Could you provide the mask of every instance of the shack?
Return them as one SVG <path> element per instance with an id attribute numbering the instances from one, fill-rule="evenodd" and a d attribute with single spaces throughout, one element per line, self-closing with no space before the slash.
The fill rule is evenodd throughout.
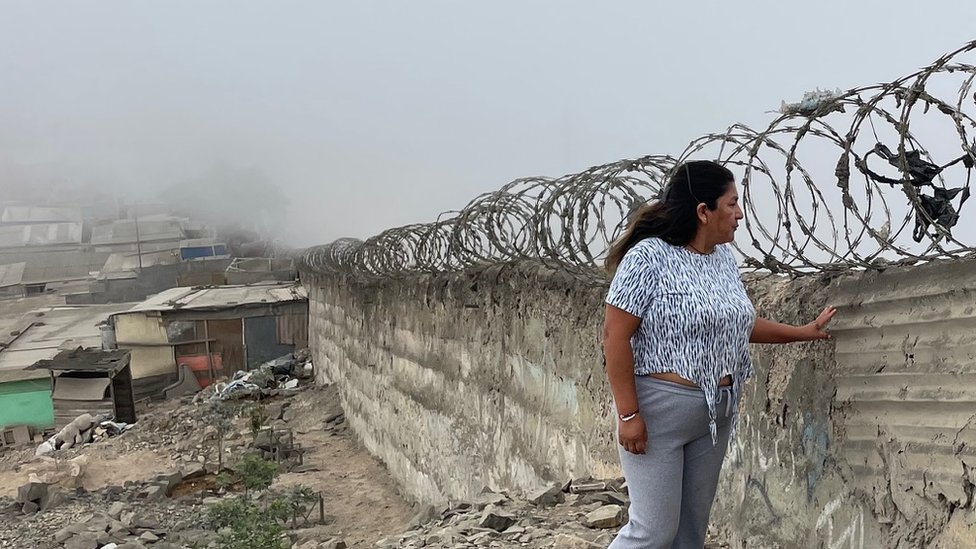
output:
<path id="1" fill-rule="evenodd" d="M 194 372 L 203 387 L 215 379 L 230 375 L 239 370 L 253 369 L 263 363 L 308 346 L 308 307 L 306 290 L 296 283 L 278 283 L 170 289 L 150 298 L 127 311 L 113 315 L 111 319 L 118 348 L 131 351 L 133 376 L 137 380 L 166 376 L 170 383 L 175 380 L 180 366 L 185 364 Z"/>
<path id="2" fill-rule="evenodd" d="M 55 306 L 38 308 L 28 313 L 0 319 L 0 393 L 0 429 L 17 426 L 28 426 L 34 433 L 42 433 L 55 426 L 51 394 L 50 376 L 47 371 L 32 369 L 39 361 L 53 359 L 61 352 L 82 347 L 100 347 L 103 343 L 102 325 L 111 314 L 127 310 L 132 307 L 133 303 L 121 304 L 77 306 Z M 15 308 L 16 302 L 0 301 L 0 311 L 7 312 Z"/>
<path id="3" fill-rule="evenodd" d="M 60 352 L 52 359 L 42 360 L 35 364 L 32 369 L 49 371 L 51 382 L 55 429 L 60 429 L 82 414 L 105 415 L 119 422 L 132 423 L 136 421 L 135 403 L 130 365 L 130 352 L 123 350 L 113 350 L 107 351 L 96 348 L 79 348 Z"/>

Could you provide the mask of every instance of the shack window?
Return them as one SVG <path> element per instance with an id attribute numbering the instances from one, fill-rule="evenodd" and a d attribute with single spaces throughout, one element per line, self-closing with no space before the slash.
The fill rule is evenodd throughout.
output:
<path id="1" fill-rule="evenodd" d="M 175 343 L 193 341 L 198 341 L 203 339 L 204 327 L 202 321 L 183 320 L 169 321 L 166 326 L 168 342 Z"/>

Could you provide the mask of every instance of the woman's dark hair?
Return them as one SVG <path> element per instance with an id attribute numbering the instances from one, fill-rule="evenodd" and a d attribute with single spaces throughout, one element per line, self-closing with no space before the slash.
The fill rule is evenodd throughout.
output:
<path id="1" fill-rule="evenodd" d="M 650 204 L 645 204 L 631 214 L 631 220 L 625 231 L 611 246 L 605 261 L 606 270 L 612 275 L 628 250 L 640 241 L 649 237 L 658 237 L 674 246 L 684 246 L 692 241 L 698 230 L 697 206 L 703 202 L 709 210 L 716 210 L 718 198 L 725 194 L 735 177 L 730 170 L 714 161 L 690 161 L 678 166 L 674 171 L 659 200 Z"/>

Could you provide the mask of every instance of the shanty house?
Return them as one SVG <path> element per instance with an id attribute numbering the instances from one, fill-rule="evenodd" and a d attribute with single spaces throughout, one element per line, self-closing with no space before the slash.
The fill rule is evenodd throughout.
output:
<path id="1" fill-rule="evenodd" d="M 85 349 L 81 347 L 60 352 L 52 359 L 38 361 L 31 369 L 45 371 L 50 374 L 50 384 L 53 388 L 51 397 L 54 413 L 55 429 L 61 429 L 80 415 L 88 413 L 93 416 L 105 415 L 120 422 L 131 423 L 136 422 L 135 403 L 130 366 L 130 352 L 123 350 L 103 350 L 99 348 Z"/>
<path id="2" fill-rule="evenodd" d="M 31 368 L 38 362 L 55 358 L 62 351 L 79 347 L 101 347 L 103 334 L 99 326 L 113 313 L 127 310 L 133 306 L 128 304 L 89 306 L 60 306 L 37 309 L 5 327 L 5 331 L 0 334 L 0 429 L 21 425 L 28 426 L 38 432 L 54 427 L 54 416 L 50 377 L 47 372 Z"/>
<path id="3" fill-rule="evenodd" d="M 130 350 L 133 376 L 137 381 L 149 378 L 174 380 L 180 364 L 186 364 L 194 371 L 203 386 L 222 376 L 229 376 L 238 370 L 250 369 L 268 361 L 307 346 L 308 336 L 308 312 L 307 295 L 303 287 L 294 283 L 266 283 L 262 284 L 169 289 L 124 312 L 112 316 L 118 349 Z"/>

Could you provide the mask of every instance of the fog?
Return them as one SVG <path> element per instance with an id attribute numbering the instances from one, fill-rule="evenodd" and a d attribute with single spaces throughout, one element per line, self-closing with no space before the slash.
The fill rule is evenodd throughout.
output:
<path id="1" fill-rule="evenodd" d="M 84 189 L 137 202 L 165 198 L 210 205 L 228 216 L 263 216 L 264 226 L 295 247 L 324 243 L 343 236 L 366 237 L 392 226 L 429 220 L 519 176 L 568 174 L 594 164 L 651 153 L 679 154 L 691 139 L 738 122 L 763 125 L 783 100 L 794 101 L 812 88 L 847 88 L 898 78 L 972 39 L 976 4 L 953 2 L 853 2 L 585 2 L 579 1 L 253 2 L 239 1 L 0 2 L 0 198 L 38 189 Z"/>

